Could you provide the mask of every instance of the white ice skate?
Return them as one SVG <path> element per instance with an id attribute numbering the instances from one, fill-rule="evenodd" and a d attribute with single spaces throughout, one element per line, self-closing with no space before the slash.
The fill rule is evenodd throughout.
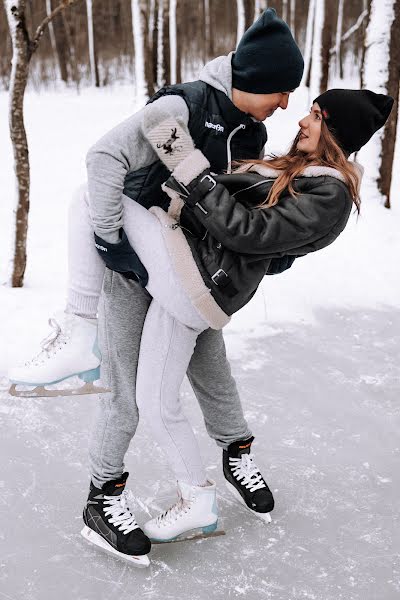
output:
<path id="1" fill-rule="evenodd" d="M 215 482 L 208 480 L 208 486 L 203 487 L 195 486 L 182 482 L 178 482 L 178 501 L 167 510 L 149 521 L 144 525 L 143 530 L 153 543 L 174 542 L 220 535 L 226 532 L 217 529 L 218 523 L 218 513 L 216 499 L 216 487 Z"/>
<path id="2" fill-rule="evenodd" d="M 21 397 L 63 396 L 99 393 L 110 391 L 104 388 L 94 386 L 93 382 L 100 378 L 100 354 L 97 348 L 97 319 L 88 319 L 63 312 L 58 318 L 49 318 L 49 325 L 53 328 L 53 332 L 41 342 L 41 351 L 34 358 L 20 366 L 10 369 L 8 374 L 11 384 L 9 391 L 11 395 Z M 76 389 L 46 389 L 45 386 L 59 383 L 73 376 L 78 376 L 86 384 Z M 29 390 L 17 390 L 17 385 L 35 387 Z"/>

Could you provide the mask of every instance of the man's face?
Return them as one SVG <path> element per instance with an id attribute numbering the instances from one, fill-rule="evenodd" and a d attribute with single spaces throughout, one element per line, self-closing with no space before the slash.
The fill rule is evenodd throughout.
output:
<path id="1" fill-rule="evenodd" d="M 263 121 L 267 118 L 273 115 L 278 108 L 285 110 L 287 108 L 291 91 L 268 94 L 255 94 L 233 90 L 233 103 L 241 110 L 249 114 L 259 121 Z"/>

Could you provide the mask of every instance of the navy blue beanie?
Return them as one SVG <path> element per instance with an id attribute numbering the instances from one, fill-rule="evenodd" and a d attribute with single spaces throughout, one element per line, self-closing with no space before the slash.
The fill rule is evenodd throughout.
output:
<path id="1" fill-rule="evenodd" d="M 296 43 L 287 24 L 277 16 L 274 9 L 268 8 L 260 17 L 244 34 L 232 59 L 232 87 L 242 91 L 257 94 L 265 94 L 291 91 L 299 86 L 304 68 L 304 63 L 301 52 Z"/>

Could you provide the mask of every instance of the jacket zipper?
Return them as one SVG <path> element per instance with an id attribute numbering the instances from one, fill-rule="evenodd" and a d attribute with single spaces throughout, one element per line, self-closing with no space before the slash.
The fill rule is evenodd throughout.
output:
<path id="1" fill-rule="evenodd" d="M 268 180 L 263 180 L 255 183 L 248 187 L 237 191 L 238 192 L 233 193 L 232 196 L 233 197 L 240 193 L 244 192 L 268 182 L 274 181 L 274 179 L 266 179 Z"/>
<path id="2" fill-rule="evenodd" d="M 244 129 L 245 129 L 247 125 L 241 124 L 233 130 L 228 137 L 227 142 L 227 172 L 229 175 L 232 171 L 231 166 L 231 157 L 232 159 L 231 152 L 231 146 L 230 148 L 231 141 L 233 137 L 239 130 Z"/>

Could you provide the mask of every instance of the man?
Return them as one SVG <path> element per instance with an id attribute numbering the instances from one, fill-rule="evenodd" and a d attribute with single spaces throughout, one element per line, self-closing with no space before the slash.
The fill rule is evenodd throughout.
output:
<path id="1" fill-rule="evenodd" d="M 86 538 L 123 557 L 146 564 L 150 542 L 138 526 L 122 494 L 128 475 L 124 470 L 123 460 L 138 423 L 138 412 L 135 400 L 135 380 L 142 327 L 151 298 L 142 286 L 146 284 L 147 274 L 123 233 L 122 193 L 149 207 L 155 204 L 167 209 L 169 200 L 161 191 L 160 186 L 169 177 L 169 171 L 153 151 L 142 127 L 144 115 L 166 113 L 177 120 L 210 162 L 212 171 L 217 173 L 229 169 L 232 160 L 261 157 L 267 137 L 263 121 L 279 108 L 286 109 L 290 92 L 299 85 L 304 70 L 301 54 L 286 24 L 277 17 L 274 9 L 267 9 L 244 35 L 235 53 L 211 61 L 202 71 L 198 81 L 163 88 L 149 102 L 146 107 L 102 138 L 88 153 L 87 160 L 90 211 L 95 230 L 97 247 L 110 269 L 106 271 L 99 311 L 99 343 L 102 356 L 102 382 L 113 391 L 102 396 L 90 448 L 91 487 L 84 513 Z M 273 498 L 250 453 L 253 438 L 244 417 L 235 382 L 232 377 L 221 331 L 209 330 L 200 335 L 187 374 L 203 413 L 208 433 L 223 450 L 223 468 L 228 487 L 253 513 L 265 517 L 273 507 Z M 215 285 L 225 285 L 216 273 Z"/>

